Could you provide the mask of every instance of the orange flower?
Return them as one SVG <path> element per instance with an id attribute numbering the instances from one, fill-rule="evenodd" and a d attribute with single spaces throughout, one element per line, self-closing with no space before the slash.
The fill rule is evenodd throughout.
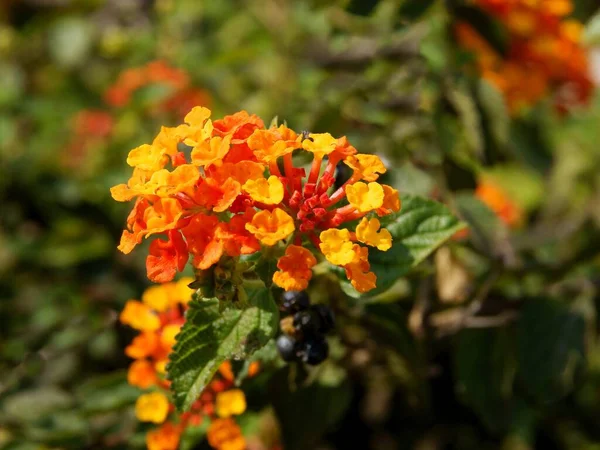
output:
<path id="1" fill-rule="evenodd" d="M 486 180 L 479 183 L 474 194 L 493 211 L 506 224 L 511 227 L 517 226 L 521 222 L 523 214 L 521 210 L 506 194 L 501 188 L 490 181 Z"/>
<path id="2" fill-rule="evenodd" d="M 296 133 L 282 125 L 278 129 L 272 130 L 264 130 L 256 129 L 252 135 L 248 139 L 248 147 L 253 150 L 255 156 L 261 161 L 269 164 L 275 161 L 279 158 L 290 153 L 301 145 L 297 139 Z"/>
<path id="3" fill-rule="evenodd" d="M 128 253 L 144 238 L 155 235 L 166 235 L 166 240 L 158 239 L 151 244 L 146 266 L 149 278 L 159 282 L 169 282 L 183 267 L 189 253 L 193 256 L 192 265 L 201 271 L 225 263 L 227 259 L 260 251 L 260 244 L 272 247 L 274 255 L 283 250 L 283 241 L 294 238 L 294 246 L 301 247 L 308 243 L 321 250 L 329 261 L 344 266 L 355 259 L 354 243 L 359 239 L 383 249 L 390 248 L 391 240 L 388 231 L 351 233 L 346 229 L 338 229 L 342 224 L 363 218 L 372 213 L 383 216 L 399 210 L 400 203 L 396 189 L 374 182 L 386 169 L 378 156 L 359 154 L 345 137 L 335 138 L 329 134 L 297 133 L 284 125 L 265 129 L 261 119 L 244 111 L 213 121 L 209 109 L 196 106 L 184 118 L 185 123 L 173 128 L 163 128 L 151 145 L 138 147 L 130 153 L 129 162 L 135 168 L 128 183 L 113 187 L 112 194 L 116 200 L 138 199 L 128 221 L 119 248 Z M 289 289 L 307 286 L 311 276 L 311 268 L 315 263 L 305 255 L 286 253 L 274 278 L 276 283 Z M 332 192 L 336 164 L 342 161 L 353 169 L 354 174 L 345 184 Z M 294 166 L 291 153 L 295 151 L 311 153 L 313 160 L 307 177 L 303 169 Z M 177 150 L 181 143 L 192 147 L 190 157 Z M 292 261 L 299 258 L 304 261 L 294 270 Z M 335 244 L 332 239 L 345 235 L 343 243 Z M 346 200 L 350 203 L 340 206 Z"/>
<path id="4" fill-rule="evenodd" d="M 146 260 L 146 266 L 148 277 L 151 281 L 161 283 L 171 281 L 174 277 L 177 271 L 182 272 L 189 258 L 188 248 L 179 231 L 170 230 L 167 235 L 169 240 L 165 241 L 158 239 L 154 240 L 150 245 L 149 254 Z"/>
<path id="5" fill-rule="evenodd" d="M 134 359 L 140 359 L 152 356 L 154 355 L 159 347 L 159 336 L 154 332 L 150 332 L 144 331 L 133 339 L 132 343 L 126 347 L 125 352 L 126 355 Z"/>
<path id="6" fill-rule="evenodd" d="M 309 250 L 303 247 L 290 244 L 287 248 L 284 256 L 279 259 L 277 266 L 280 270 L 274 273 L 273 278 L 273 282 L 287 291 L 292 290 L 300 291 L 306 289 L 312 276 L 312 272 L 311 268 L 318 262 Z"/>
<path id="7" fill-rule="evenodd" d="M 169 94 L 155 105 L 150 105 L 150 112 L 173 111 L 177 114 L 183 116 L 193 106 L 200 104 L 209 106 L 210 98 L 208 92 L 189 86 L 190 80 L 186 72 L 180 69 L 169 66 L 166 62 L 157 60 L 140 67 L 131 68 L 122 72 L 114 84 L 107 89 L 104 96 L 105 102 L 114 107 L 123 107 L 130 103 L 133 94 L 138 90 L 148 85 L 157 84 L 167 85 L 169 89 Z"/>
<path id="8" fill-rule="evenodd" d="M 166 422 L 162 426 L 155 430 L 148 432 L 146 436 L 146 443 L 148 450 L 176 450 L 179 448 L 179 444 L 182 431 L 181 427 L 170 422 Z"/>
<path id="9" fill-rule="evenodd" d="M 290 235 L 294 230 L 294 223 L 292 218 L 283 210 L 279 208 L 275 208 L 272 212 L 265 210 L 258 213 L 253 216 L 252 221 L 246 224 L 245 228 L 257 237 L 263 244 L 271 246 Z"/>
<path id="10" fill-rule="evenodd" d="M 158 380 L 153 365 L 148 361 L 144 359 L 140 359 L 135 361 L 130 365 L 127 376 L 128 383 L 141 389 L 145 389 L 156 384 Z"/>
<path id="11" fill-rule="evenodd" d="M 344 266 L 347 276 L 351 281 L 352 286 L 359 292 L 364 293 L 376 288 L 376 280 L 377 278 L 375 274 L 369 271 L 370 267 L 368 260 L 368 249 L 357 245 L 355 245 L 354 253 L 355 257 L 350 263 Z"/>
<path id="12" fill-rule="evenodd" d="M 586 53 L 579 43 L 581 24 L 575 21 L 563 19 L 573 10 L 572 0 L 514 0 L 510 1 L 492 0 L 473 0 L 473 2 L 500 21 L 508 29 L 508 49 L 505 56 L 498 53 L 470 26 L 464 23 L 459 23 L 456 28 L 457 37 L 462 46 L 476 54 L 478 68 L 483 77 L 498 88 L 504 96 L 510 111 L 514 113 L 537 102 L 549 92 L 553 91 L 557 92 L 555 104 L 559 112 L 564 112 L 570 107 L 579 103 L 585 103 L 590 97 L 592 90 Z M 564 95 L 569 90 L 573 95 Z"/>
<path id="13" fill-rule="evenodd" d="M 242 450 L 246 449 L 246 444 L 239 427 L 231 418 L 213 420 L 207 432 L 207 438 L 210 445 L 217 450 Z"/>

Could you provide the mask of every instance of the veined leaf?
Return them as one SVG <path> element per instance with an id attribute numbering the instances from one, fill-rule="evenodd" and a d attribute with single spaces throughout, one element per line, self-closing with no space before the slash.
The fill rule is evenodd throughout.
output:
<path id="1" fill-rule="evenodd" d="M 256 350 L 264 346 L 277 331 L 278 310 L 270 291 L 260 283 L 260 287 L 246 288 L 248 306 L 244 309 L 238 309 L 232 306 L 220 310 L 217 298 L 197 299 L 190 302 L 185 324 L 177 337 L 177 342 L 170 357 L 168 369 L 168 377 L 172 382 L 173 397 L 176 406 L 181 410 L 187 410 L 199 396 L 221 364 L 226 360 L 246 358 Z"/>
<path id="2" fill-rule="evenodd" d="M 392 248 L 385 252 L 369 247 L 369 261 L 371 265 L 371 269 L 377 276 L 377 288 L 367 294 L 370 298 L 390 288 L 399 277 L 403 276 L 425 259 L 437 248 L 457 232 L 465 226 L 445 205 L 432 200 L 417 196 L 402 194 L 402 207 L 400 211 L 385 217 L 381 219 L 381 226 L 389 230 L 393 238 Z M 348 295 L 355 297 L 359 294 L 349 284 L 343 287 Z"/>

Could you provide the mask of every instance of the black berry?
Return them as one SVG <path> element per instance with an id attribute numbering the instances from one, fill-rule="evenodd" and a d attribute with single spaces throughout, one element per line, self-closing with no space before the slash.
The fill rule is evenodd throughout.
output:
<path id="1" fill-rule="evenodd" d="M 292 313 L 305 310 L 310 307 L 310 300 L 308 294 L 304 291 L 286 291 L 282 296 L 282 301 L 281 310 Z"/>
<path id="2" fill-rule="evenodd" d="M 297 342 L 293 337 L 282 334 L 277 338 L 276 345 L 279 353 L 282 359 L 287 362 L 290 362 L 296 359 L 297 355 Z"/>
<path id="3" fill-rule="evenodd" d="M 310 365 L 317 365 L 324 361 L 328 357 L 329 351 L 329 346 L 326 340 L 321 336 L 308 340 L 305 342 L 301 353 L 302 359 L 304 362 Z"/>
<path id="4" fill-rule="evenodd" d="M 325 305 L 320 304 L 316 305 L 313 305 L 310 309 L 320 318 L 318 332 L 323 334 L 327 333 L 333 329 L 335 325 L 335 317 L 330 307 Z"/>
<path id="5" fill-rule="evenodd" d="M 293 324 L 295 328 L 302 336 L 306 337 L 310 337 L 319 334 L 319 331 L 322 326 L 321 319 L 317 313 L 313 311 L 309 310 L 310 311 L 301 311 L 297 313 L 293 316 Z"/>

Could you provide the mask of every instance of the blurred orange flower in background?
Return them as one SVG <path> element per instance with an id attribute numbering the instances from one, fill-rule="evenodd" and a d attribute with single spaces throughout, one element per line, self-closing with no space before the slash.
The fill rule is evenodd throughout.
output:
<path id="1" fill-rule="evenodd" d="M 593 90 L 586 51 L 581 44 L 582 24 L 576 21 L 564 18 L 573 10 L 571 0 L 473 0 L 473 3 L 497 19 L 505 27 L 507 34 L 507 46 L 506 53 L 502 54 L 491 46 L 472 26 L 464 22 L 459 22 L 455 28 L 456 35 L 461 45 L 476 55 L 476 66 L 481 75 L 495 86 L 503 93 L 509 109 L 512 113 L 516 113 L 542 99 L 549 90 L 553 90 L 555 106 L 562 114 L 575 105 L 586 103 L 589 99 Z"/>

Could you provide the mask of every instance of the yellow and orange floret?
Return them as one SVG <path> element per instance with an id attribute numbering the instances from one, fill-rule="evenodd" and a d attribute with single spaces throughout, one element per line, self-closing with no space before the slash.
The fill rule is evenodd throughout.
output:
<path id="1" fill-rule="evenodd" d="M 208 440 L 212 447 L 219 450 L 241 450 L 246 448 L 245 440 L 238 425 L 232 417 L 244 413 L 246 409 L 246 399 L 243 391 L 234 387 L 234 376 L 229 362 L 223 363 L 218 372 L 188 412 L 179 415 L 170 400 L 168 391 L 169 383 L 165 378 L 165 367 L 177 334 L 184 322 L 184 314 L 193 291 L 187 285 L 193 281 L 190 277 L 177 281 L 149 287 L 144 293 L 141 301 L 133 300 L 128 301 L 120 316 L 121 322 L 140 332 L 125 350 L 126 354 L 134 360 L 128 369 L 128 383 L 146 391 L 138 399 L 135 406 L 136 417 L 141 421 L 156 424 L 157 428 L 147 433 L 146 442 L 149 450 L 176 450 L 179 446 L 181 435 L 188 426 L 198 425 L 205 419 L 211 421 L 208 431 Z M 249 369 L 249 376 L 255 375 L 258 370 L 258 363 L 252 363 Z"/>
<path id="2" fill-rule="evenodd" d="M 505 28 L 508 36 L 508 46 L 505 56 L 499 53 L 472 27 L 466 23 L 459 23 L 456 28 L 457 37 L 462 46 L 475 53 L 477 57 L 477 66 L 480 73 L 503 93 L 510 111 L 514 113 L 538 101 L 551 91 L 556 92 L 555 101 L 559 111 L 564 112 L 573 105 L 584 103 L 589 99 L 594 87 L 590 77 L 586 51 L 581 44 L 582 24 L 566 17 L 572 12 L 573 6 L 571 0 L 472 0 L 473 3 L 500 21 Z"/>
<path id="3" fill-rule="evenodd" d="M 146 265 L 149 278 L 156 282 L 169 282 L 186 264 L 191 253 L 194 268 L 202 270 L 211 268 L 223 257 L 236 257 L 260 251 L 263 246 L 280 248 L 284 255 L 279 259 L 273 281 L 286 290 L 306 289 L 317 261 L 306 245 L 319 249 L 330 263 L 342 266 L 356 289 L 365 292 L 375 287 L 376 277 L 370 270 L 367 248 L 360 243 L 385 251 L 391 247 L 392 238 L 387 230 L 381 229 L 378 218 L 399 210 L 401 201 L 395 188 L 375 182 L 386 169 L 378 156 L 358 153 L 345 137 L 337 139 L 328 134 L 297 133 L 283 125 L 266 129 L 261 118 L 243 111 L 212 122 L 208 108 L 195 107 L 186 115 L 184 124 L 171 128 L 163 127 L 153 142 L 130 151 L 127 161 L 134 173 L 127 183 L 111 188 L 113 199 L 120 201 L 136 200 L 118 249 L 127 254 L 146 237 L 162 236 L 151 243 Z M 343 186 L 333 190 L 335 168 L 340 161 L 349 166 L 354 173 Z M 313 159 L 308 175 L 292 163 L 293 151 L 311 153 Z M 339 227 L 360 219 L 355 231 Z M 181 144 L 192 148 L 189 157 L 181 151 Z"/>

